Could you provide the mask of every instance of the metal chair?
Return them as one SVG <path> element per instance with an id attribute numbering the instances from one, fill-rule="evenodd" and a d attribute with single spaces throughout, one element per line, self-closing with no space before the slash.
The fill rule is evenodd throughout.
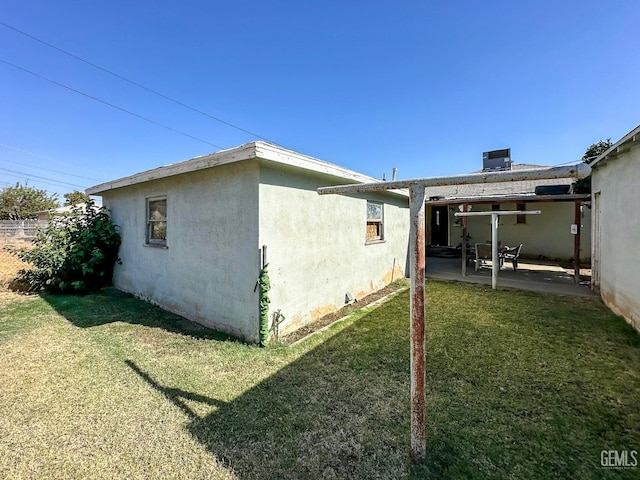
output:
<path id="1" fill-rule="evenodd" d="M 484 263 L 489 261 L 492 257 L 491 244 L 485 244 L 475 243 L 475 270 L 477 271 L 480 266 L 481 268 Z"/>
<path id="2" fill-rule="evenodd" d="M 515 247 L 511 247 L 511 248 L 507 246 L 499 252 L 499 260 L 500 262 L 499 265 L 501 269 L 505 260 L 511 261 L 514 271 L 517 271 L 518 263 L 518 258 L 523 244 L 518 245 L 520 246 Z"/>

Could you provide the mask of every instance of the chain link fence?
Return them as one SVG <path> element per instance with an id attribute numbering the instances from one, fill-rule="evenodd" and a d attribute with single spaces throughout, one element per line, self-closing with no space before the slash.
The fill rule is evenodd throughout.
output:
<path id="1" fill-rule="evenodd" d="M 12 248 L 20 248 L 29 247 L 38 227 L 43 228 L 47 225 L 47 221 L 31 220 L 2 220 L 0 223 L 0 288 L 6 288 L 10 282 L 14 279 L 19 270 L 29 266 L 23 262 L 16 256 L 8 251 L 7 247 Z"/>

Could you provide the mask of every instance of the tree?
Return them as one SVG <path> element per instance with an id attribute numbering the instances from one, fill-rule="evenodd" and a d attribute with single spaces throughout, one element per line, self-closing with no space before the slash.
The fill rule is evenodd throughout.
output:
<path id="1" fill-rule="evenodd" d="M 10 250 L 23 261 L 34 267 L 19 271 L 16 285 L 27 285 L 28 289 L 36 291 L 43 290 L 55 292 L 66 292 L 81 293 L 94 291 L 111 283 L 115 263 L 119 262 L 118 251 L 121 241 L 118 229 L 112 222 L 105 207 L 97 208 L 91 199 L 85 209 L 74 206 L 70 214 L 55 218 L 43 229 L 39 229 L 31 247 Z"/>
<path id="2" fill-rule="evenodd" d="M 72 192 L 64 194 L 65 201 L 64 202 L 64 206 L 71 206 L 83 203 L 88 203 L 90 199 L 89 195 L 83 192 L 76 190 Z"/>
<path id="3" fill-rule="evenodd" d="M 595 158 L 607 150 L 612 146 L 611 140 L 610 138 L 605 141 L 601 140 L 589 146 L 581 159 L 586 162 Z M 580 194 L 591 194 L 591 174 L 583 179 L 580 179 L 575 182 L 573 186 L 573 192 Z"/>
<path id="4" fill-rule="evenodd" d="M 604 152 L 612 146 L 611 140 L 610 138 L 605 141 L 600 141 L 589 146 L 582 158 L 583 161 L 591 160 L 591 159 L 595 158 Z"/>
<path id="5" fill-rule="evenodd" d="M 48 194 L 45 190 L 41 190 L 18 183 L 12 187 L 6 187 L 0 191 L 0 220 L 14 220 L 36 218 L 36 212 L 53 209 L 59 206 L 56 194 Z"/>

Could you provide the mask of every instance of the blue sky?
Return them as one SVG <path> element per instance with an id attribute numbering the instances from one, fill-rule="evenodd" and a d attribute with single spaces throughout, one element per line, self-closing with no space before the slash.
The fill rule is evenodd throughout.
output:
<path id="1" fill-rule="evenodd" d="M 589 144 L 611 137 L 614 142 L 640 123 L 640 55 L 640 2 L 630 1 L 371 1 L 275 2 L 163 1 L 67 1 L 5 0 L 0 7 L 0 21 L 140 84 L 288 148 L 379 178 L 397 166 L 399 179 L 465 173 L 481 168 L 483 151 L 511 147 L 514 162 L 555 165 L 579 160 Z M 0 188 L 18 181 L 59 194 L 254 140 L 254 136 L 183 108 L 63 54 L 0 24 Z M 199 139 L 194 140 L 63 88 L 2 62 L 8 62 Z"/>

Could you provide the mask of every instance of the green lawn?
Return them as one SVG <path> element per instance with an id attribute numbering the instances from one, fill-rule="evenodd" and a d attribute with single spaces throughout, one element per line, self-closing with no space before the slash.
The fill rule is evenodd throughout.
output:
<path id="1" fill-rule="evenodd" d="M 640 335 L 597 301 L 431 281 L 427 293 L 428 444 L 426 465 L 418 467 L 409 462 L 409 358 L 408 293 L 402 293 L 374 311 L 361 312 L 295 346 L 260 349 L 194 327 L 174 316 L 115 291 L 82 297 L 50 296 L 0 301 L 0 478 L 211 479 L 429 478 L 490 479 L 639 478 L 640 468 L 621 470 L 602 469 L 600 465 L 602 450 L 640 450 Z"/>

